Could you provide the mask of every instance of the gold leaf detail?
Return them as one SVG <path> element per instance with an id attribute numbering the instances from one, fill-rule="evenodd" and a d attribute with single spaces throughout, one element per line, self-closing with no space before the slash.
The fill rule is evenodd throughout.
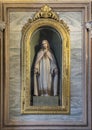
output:
<path id="1" fill-rule="evenodd" d="M 58 15 L 47 5 L 44 5 L 39 12 L 37 12 L 34 16 L 33 20 L 36 20 L 42 18 L 50 18 L 54 19 L 58 21 L 59 19 Z"/>

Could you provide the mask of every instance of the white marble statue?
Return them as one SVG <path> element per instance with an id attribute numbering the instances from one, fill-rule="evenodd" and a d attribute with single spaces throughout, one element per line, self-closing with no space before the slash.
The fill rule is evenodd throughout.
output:
<path id="1" fill-rule="evenodd" d="M 34 69 L 34 95 L 37 96 L 55 96 L 57 95 L 58 77 L 58 69 L 56 63 L 55 57 L 54 56 L 50 50 L 50 48 L 49 44 L 47 40 L 43 40 L 41 46 L 41 48 L 37 55 L 35 62 Z"/>

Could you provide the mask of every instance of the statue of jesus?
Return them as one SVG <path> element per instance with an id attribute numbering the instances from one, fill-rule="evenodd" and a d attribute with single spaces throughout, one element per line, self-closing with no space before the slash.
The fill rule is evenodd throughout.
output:
<path id="1" fill-rule="evenodd" d="M 58 92 L 57 93 L 58 87 L 58 69 L 55 58 L 51 50 L 50 51 L 50 46 L 47 40 L 43 40 L 41 44 L 41 48 L 37 55 L 35 62 L 34 69 L 34 95 L 37 96 L 57 96 Z"/>

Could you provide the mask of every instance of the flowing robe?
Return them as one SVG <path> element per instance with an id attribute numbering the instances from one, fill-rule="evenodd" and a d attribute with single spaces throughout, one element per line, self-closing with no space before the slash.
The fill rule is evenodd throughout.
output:
<path id="1" fill-rule="evenodd" d="M 47 51 L 45 56 L 44 51 L 44 50 L 41 49 L 38 53 L 37 56 L 35 63 L 34 70 L 34 95 L 37 96 L 52 96 L 50 95 L 56 96 L 57 94 L 58 78 L 58 71 L 56 63 L 56 61 L 53 54 L 48 50 Z M 56 70 L 57 72 L 54 71 Z"/>

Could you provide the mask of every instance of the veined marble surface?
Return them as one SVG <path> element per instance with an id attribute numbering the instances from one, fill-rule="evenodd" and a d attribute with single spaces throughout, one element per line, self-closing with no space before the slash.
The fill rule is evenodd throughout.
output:
<path id="1" fill-rule="evenodd" d="M 10 84 L 9 108 L 9 115 L 10 119 L 14 120 L 27 121 L 42 121 L 40 120 L 47 121 L 56 121 L 54 122 L 61 121 L 82 121 L 83 119 L 83 93 L 82 89 L 83 85 L 82 80 L 83 76 L 82 63 L 82 50 L 83 42 L 82 35 L 83 37 L 82 30 L 82 13 L 80 12 L 58 12 L 59 15 L 61 19 L 63 19 L 68 25 L 70 29 L 71 47 L 71 110 L 70 115 L 21 115 L 20 110 L 21 98 L 20 71 L 20 52 L 21 34 L 21 30 L 23 26 L 27 21 L 27 20 L 33 16 L 34 12 L 10 12 L 10 38 L 9 42 L 10 46 L 9 50 L 10 56 L 9 61 L 10 59 L 10 75 L 9 80 Z"/>

